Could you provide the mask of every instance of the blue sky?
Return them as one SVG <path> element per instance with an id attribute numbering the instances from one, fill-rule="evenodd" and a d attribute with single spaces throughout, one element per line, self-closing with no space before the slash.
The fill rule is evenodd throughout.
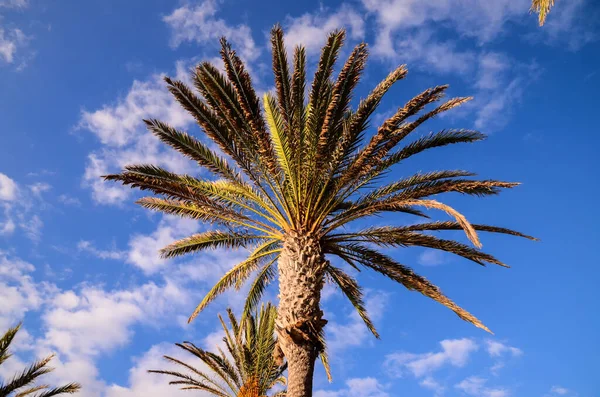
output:
<path id="1" fill-rule="evenodd" d="M 0 377 L 19 368 L 24 361 L 51 351 L 58 353 L 52 381 L 80 381 L 85 388 L 81 395 L 109 397 L 183 395 L 145 369 L 162 367 L 161 354 L 177 354 L 171 343 L 189 339 L 210 348 L 221 339 L 215 315 L 229 305 L 239 310 L 243 295 L 228 293 L 191 325 L 184 322 L 197 302 L 221 273 L 243 256 L 242 252 L 219 251 L 176 261 L 160 261 L 155 251 L 173 240 L 204 228 L 196 223 L 150 214 L 132 205 L 136 193 L 101 181 L 99 176 L 133 162 L 155 162 L 176 171 L 194 172 L 193 166 L 149 136 L 141 124 L 144 117 L 154 117 L 199 134 L 189 117 L 172 101 L 161 82 L 162 74 L 184 78 L 194 62 L 217 57 L 218 38 L 225 34 L 248 63 L 259 91 L 272 89 L 267 34 L 273 23 L 282 22 L 290 45 L 303 41 L 314 63 L 327 31 L 345 26 L 351 45 L 364 40 L 370 45 L 370 62 L 356 97 L 364 96 L 394 65 L 408 63 L 409 76 L 389 93 L 375 118 L 381 121 L 405 100 L 432 85 L 450 83 L 450 95 L 475 95 L 474 102 L 423 127 L 420 134 L 446 127 L 476 128 L 491 135 L 484 143 L 431 151 L 397 168 L 396 178 L 416 171 L 450 168 L 474 170 L 482 176 L 524 182 L 519 188 L 488 199 L 448 197 L 471 221 L 510 227 L 542 238 L 538 243 L 501 236 L 482 236 L 484 247 L 513 268 L 481 268 L 458 258 L 418 249 L 389 252 L 442 287 L 445 292 L 484 321 L 496 334 L 491 336 L 463 322 L 446 309 L 371 274 L 358 275 L 367 290 L 367 302 L 383 339 L 374 340 L 338 292 L 327 288 L 325 298 L 334 380 L 330 385 L 319 368 L 314 384 L 318 397 L 460 396 L 493 397 L 600 396 L 599 366 L 600 294 L 595 282 L 600 276 L 594 245 L 598 240 L 598 138 L 596 120 L 600 82 L 600 43 L 597 23 L 600 7 L 591 0 L 558 1 L 544 28 L 538 28 L 525 0 L 474 1 L 365 0 L 340 3 L 214 0 L 179 2 L 160 0 L 44 2 L 40 0 L 0 0 L 0 330 L 24 320 L 15 358 L 1 369 Z"/>

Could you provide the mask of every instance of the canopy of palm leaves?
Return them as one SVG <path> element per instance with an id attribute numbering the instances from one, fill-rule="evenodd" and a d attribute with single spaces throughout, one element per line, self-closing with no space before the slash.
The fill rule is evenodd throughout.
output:
<path id="1" fill-rule="evenodd" d="M 61 386 L 53 388 L 48 385 L 39 383 L 39 378 L 54 369 L 48 366 L 54 356 L 51 355 L 43 359 L 36 361 L 21 372 L 9 379 L 5 379 L 4 382 L 0 381 L 0 397 L 23 397 L 27 396 L 34 397 L 49 397 L 64 394 L 70 394 L 75 393 L 81 389 L 80 385 L 76 383 L 71 383 Z M 4 364 L 12 355 L 9 351 L 9 348 L 21 326 L 21 324 L 8 330 L 0 339 L 0 365 Z"/>
<path id="2" fill-rule="evenodd" d="M 225 334 L 224 341 L 225 351 L 219 348 L 217 353 L 206 351 L 189 342 L 185 342 L 176 345 L 196 358 L 209 369 L 209 373 L 198 368 L 196 363 L 186 362 L 170 356 L 165 356 L 166 360 L 177 365 L 182 372 L 174 370 L 152 370 L 148 372 L 168 375 L 175 379 L 169 382 L 185 390 L 202 390 L 221 397 L 264 397 L 277 384 L 285 384 L 285 379 L 282 375 L 287 365 L 277 361 L 277 339 L 274 332 L 276 313 L 276 308 L 269 304 L 262 307 L 256 315 L 247 316 L 239 322 L 228 308 L 229 328 L 220 315 L 219 318 Z M 273 396 L 285 396 L 285 391 L 279 391 Z"/>
<path id="3" fill-rule="evenodd" d="M 539 19 L 539 25 L 542 26 L 544 25 L 546 18 L 551 9 L 554 5 L 554 0 L 532 0 L 532 5 L 530 11 L 538 13 Z"/>
<path id="4" fill-rule="evenodd" d="M 472 98 L 459 97 L 441 101 L 449 86 L 444 85 L 426 89 L 400 107 L 372 133 L 368 133 L 372 116 L 387 91 L 408 74 L 404 64 L 395 69 L 352 109 L 351 101 L 367 58 L 367 46 L 361 43 L 353 49 L 335 79 L 332 72 L 345 38 L 345 31 L 334 31 L 328 36 L 306 99 L 306 58 L 304 46 L 295 47 L 291 66 L 288 62 L 282 30 L 277 26 L 272 30 L 273 66 L 276 88 L 259 99 L 245 65 L 225 39 L 221 40 L 224 70 L 208 62 L 201 62 L 192 73 L 195 91 L 180 81 L 165 78 L 168 88 L 176 99 L 193 117 L 218 150 L 185 132 L 177 130 L 158 120 L 146 120 L 147 128 L 160 139 L 218 177 L 213 180 L 178 174 L 151 164 L 128 165 L 122 173 L 104 177 L 159 195 L 140 199 L 137 203 L 145 208 L 214 224 L 216 229 L 184 238 L 162 249 L 165 258 L 221 247 L 250 249 L 248 258 L 230 269 L 196 308 L 190 321 L 222 292 L 233 287 L 237 288 L 251 280 L 245 311 L 251 311 L 257 304 L 266 288 L 276 277 L 277 259 L 288 236 L 301 233 L 317 240 L 323 253 L 340 258 L 353 268 L 372 270 L 447 306 L 461 318 L 487 330 L 479 320 L 458 306 L 430 282 L 376 248 L 420 246 L 448 252 L 482 265 L 488 263 L 505 266 L 501 261 L 482 251 L 477 231 L 500 233 L 532 238 L 505 228 L 471 223 L 457 210 L 432 197 L 444 193 L 455 192 L 479 197 L 493 195 L 519 184 L 503 181 L 473 179 L 474 173 L 461 170 L 443 170 L 419 173 L 384 183 L 384 177 L 401 175 L 394 168 L 427 150 L 455 144 L 476 142 L 486 138 L 481 132 L 462 129 L 448 129 L 411 139 L 422 124 L 433 117 L 463 104 Z M 361 288 L 352 275 L 328 262 L 324 276 L 342 290 L 373 333 L 377 334 L 365 310 Z M 358 228 L 353 222 L 389 213 L 410 215 L 425 221 L 399 226 Z M 434 236 L 431 231 L 463 230 L 474 246 Z M 450 221 L 432 221 L 423 210 L 438 210 L 450 216 Z"/>

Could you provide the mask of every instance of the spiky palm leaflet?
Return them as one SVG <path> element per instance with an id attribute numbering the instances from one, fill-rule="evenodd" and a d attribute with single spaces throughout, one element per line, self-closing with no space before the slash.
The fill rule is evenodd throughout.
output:
<path id="1" fill-rule="evenodd" d="M 0 381 L 0 397 L 49 397 L 67 394 L 72 394 L 78 392 L 82 386 L 76 383 L 70 383 L 62 386 L 54 387 L 44 384 L 39 383 L 41 377 L 54 369 L 48 365 L 55 355 L 50 355 L 45 358 L 36 361 L 30 365 L 25 369 L 11 378 L 7 378 L 3 381 Z M 21 323 L 15 327 L 8 330 L 5 334 L 0 337 L 0 365 L 4 364 L 12 355 L 9 350 L 10 346 L 21 327 Z"/>
<path id="2" fill-rule="evenodd" d="M 551 9 L 554 5 L 554 0 L 532 0 L 532 4 L 530 10 L 532 12 L 538 13 L 539 25 L 542 26 L 544 25 L 546 18 Z"/>
<path id="3" fill-rule="evenodd" d="M 196 363 L 170 356 L 164 356 L 167 361 L 178 366 L 180 370 L 152 370 L 148 372 L 167 375 L 173 379 L 169 383 L 185 390 L 201 390 L 219 397 L 265 397 L 278 384 L 285 384 L 284 372 L 287 365 L 277 358 L 277 340 L 275 333 L 276 308 L 269 303 L 254 314 L 247 315 L 238 321 L 229 308 L 227 312 L 229 327 L 220 315 L 219 318 L 225 334 L 223 339 L 225 351 L 218 347 L 216 353 L 202 349 L 190 342 L 177 343 L 177 345 L 209 369 L 198 368 Z M 279 390 L 274 396 L 285 396 L 285 390 Z"/>
<path id="4" fill-rule="evenodd" d="M 221 155 L 195 138 L 155 120 L 146 121 L 150 130 L 163 141 L 217 176 L 218 180 L 207 180 L 188 175 L 178 175 L 155 166 L 141 165 L 127 167 L 122 173 L 105 177 L 154 193 L 159 197 L 142 198 L 138 203 L 147 208 L 215 224 L 218 230 L 201 233 L 173 243 L 162 250 L 163 256 L 170 257 L 217 247 L 250 247 L 249 257 L 226 273 L 193 312 L 190 321 L 221 293 L 254 277 L 246 305 L 248 313 L 254 308 L 270 282 L 279 278 L 279 299 L 277 329 L 281 346 L 288 362 L 288 396 L 311 396 L 314 361 L 324 350 L 323 331 L 325 322 L 319 303 L 323 283 L 329 279 L 347 296 L 373 333 L 377 334 L 365 310 L 361 288 L 350 275 L 330 264 L 327 256 L 336 256 L 358 269 L 371 269 L 450 308 L 461 318 L 487 330 L 479 320 L 443 295 L 437 287 L 405 266 L 376 250 L 377 246 L 419 246 L 450 252 L 480 264 L 501 262 L 480 250 L 477 230 L 529 237 L 503 228 L 472 224 L 457 210 L 431 197 L 450 192 L 479 196 L 493 195 L 516 184 L 493 180 L 466 179 L 475 175 L 458 169 L 418 174 L 387 185 L 382 182 L 395 165 L 429 149 L 455 144 L 481 141 L 485 135 L 471 130 L 445 130 L 408 141 L 419 126 L 431 118 L 467 102 L 471 98 L 452 98 L 428 110 L 433 103 L 441 101 L 448 87 L 440 86 L 425 90 L 402 106 L 368 138 L 366 133 L 372 116 L 387 91 L 407 74 L 406 66 L 396 68 L 362 100 L 354 111 L 350 106 L 353 93 L 365 65 L 368 50 L 363 43 L 355 47 L 335 80 L 332 71 L 345 38 L 344 31 L 331 32 L 321 53 L 308 98 L 304 99 L 306 67 L 305 49 L 300 46 L 294 50 L 293 71 L 289 67 L 281 28 L 275 27 L 272 32 L 275 91 L 265 94 L 261 105 L 244 65 L 226 41 L 222 41 L 221 55 L 225 64 L 225 73 L 205 61 L 197 67 L 192 77 L 200 96 L 179 81 L 166 80 L 169 89 L 179 103 L 190 112 L 204 132 L 220 149 Z M 345 230 L 354 221 L 386 213 L 401 213 L 428 218 L 424 210 L 440 210 L 450 215 L 452 222 L 428 222 L 408 227 L 366 229 L 352 234 Z M 436 230 L 463 230 L 475 247 L 431 236 L 428 232 Z"/>

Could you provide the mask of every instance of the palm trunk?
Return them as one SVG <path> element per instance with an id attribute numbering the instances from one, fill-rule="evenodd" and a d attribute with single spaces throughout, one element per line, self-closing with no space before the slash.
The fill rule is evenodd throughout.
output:
<path id="1" fill-rule="evenodd" d="M 285 240 L 278 264 L 280 290 L 277 323 L 277 330 L 279 343 L 288 363 L 288 374 L 287 397 L 311 397 L 315 361 L 322 349 L 319 335 L 326 322 L 323 318 L 323 313 L 320 308 L 320 299 L 326 262 L 320 248 L 319 242 L 313 236 L 296 233 L 290 233 Z"/>

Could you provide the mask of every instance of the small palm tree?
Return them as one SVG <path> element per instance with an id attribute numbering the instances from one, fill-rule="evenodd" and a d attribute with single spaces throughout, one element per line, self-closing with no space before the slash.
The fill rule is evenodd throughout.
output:
<path id="1" fill-rule="evenodd" d="M 277 384 L 285 384 L 285 379 L 282 375 L 287 366 L 278 359 L 277 353 L 278 349 L 275 331 L 276 308 L 269 304 L 265 307 L 263 306 L 257 314 L 244 317 L 239 323 L 229 308 L 228 312 L 230 329 L 219 314 L 219 318 L 225 334 L 224 338 L 225 350 L 218 348 L 218 354 L 206 351 L 196 346 L 190 342 L 178 343 L 177 346 L 196 357 L 210 369 L 211 374 L 197 369 L 193 363 L 188 363 L 166 355 L 165 359 L 180 366 L 183 372 L 167 370 L 152 370 L 148 372 L 169 375 L 175 378 L 170 384 L 179 386 L 185 390 L 202 390 L 221 397 L 266 397 L 268 392 Z M 285 396 L 285 391 L 280 391 L 272 396 Z"/>
<path id="2" fill-rule="evenodd" d="M 476 142 L 486 138 L 480 132 L 461 129 L 442 130 L 405 143 L 425 121 L 469 101 L 468 97 L 452 98 L 427 111 L 427 107 L 443 98 L 447 85 L 427 89 L 403 105 L 369 137 L 366 133 L 373 113 L 390 87 L 407 75 L 405 65 L 397 67 L 362 100 L 354 110 L 350 106 L 353 92 L 364 68 L 367 56 L 367 46 L 361 43 L 354 48 L 335 80 L 331 76 L 345 37 L 344 31 L 335 31 L 329 35 L 322 51 L 307 101 L 305 97 L 306 77 L 306 59 L 304 46 L 295 47 L 292 72 L 288 64 L 282 29 L 277 26 L 272 31 L 274 92 L 266 93 L 261 104 L 244 64 L 223 38 L 221 53 L 226 72 L 207 62 L 200 63 L 191 77 L 202 99 L 182 82 L 166 78 L 168 88 L 177 100 L 196 120 L 205 133 L 220 149 L 220 154 L 192 136 L 156 120 L 146 120 L 147 127 L 160 139 L 217 176 L 217 180 L 200 179 L 194 176 L 176 174 L 157 166 L 144 164 L 127 166 L 122 173 L 104 177 L 160 195 L 140 199 L 137 203 L 148 209 L 220 225 L 221 229 L 204 232 L 175 242 L 162 250 L 162 255 L 167 258 L 219 247 L 251 247 L 249 257 L 229 270 L 198 305 L 190 321 L 222 292 L 233 287 L 239 287 L 253 276 L 245 309 L 246 313 L 254 309 L 269 283 L 279 277 L 279 299 L 276 329 L 281 347 L 288 364 L 288 397 L 311 397 L 315 359 L 324 352 L 323 332 L 326 321 L 320 307 L 321 291 L 327 279 L 340 288 L 376 337 L 376 331 L 365 310 L 361 288 L 353 277 L 331 263 L 327 257 L 336 256 L 353 268 L 372 270 L 445 305 L 463 319 L 487 330 L 479 320 L 446 297 L 434 284 L 375 248 L 419 246 L 450 252 L 481 265 L 488 263 L 504 266 L 502 262 L 483 251 L 476 230 L 530 237 L 505 228 L 470 223 L 462 214 L 432 197 L 443 193 L 454 192 L 477 196 L 493 195 L 519 184 L 494 180 L 468 179 L 476 174 L 461 170 L 448 170 L 420 173 L 389 183 L 384 181 L 394 167 L 427 150 L 452 144 Z M 403 226 L 370 227 L 361 229 L 353 222 L 388 213 L 411 215 L 428 220 Z M 475 248 L 457 241 L 437 238 L 430 231 L 463 230 Z M 452 221 L 431 222 L 422 209 L 440 210 L 451 216 Z"/>
<path id="3" fill-rule="evenodd" d="M 530 11 L 538 13 L 539 17 L 539 25 L 542 26 L 544 25 L 547 15 L 551 9 L 554 5 L 554 0 L 532 0 L 532 3 Z"/>
<path id="4" fill-rule="evenodd" d="M 0 381 L 0 397 L 23 397 L 27 396 L 36 397 L 49 397 L 64 394 L 70 394 L 78 392 L 81 388 L 79 384 L 75 383 L 70 383 L 60 387 L 52 388 L 45 384 L 35 384 L 39 377 L 52 371 L 54 369 L 47 366 L 54 356 L 53 354 L 43 359 L 36 361 L 27 368 L 7 381 L 7 379 L 3 382 Z M 0 366 L 13 355 L 8 350 L 13 340 L 22 325 L 20 324 L 15 327 L 8 330 L 0 339 Z"/>

